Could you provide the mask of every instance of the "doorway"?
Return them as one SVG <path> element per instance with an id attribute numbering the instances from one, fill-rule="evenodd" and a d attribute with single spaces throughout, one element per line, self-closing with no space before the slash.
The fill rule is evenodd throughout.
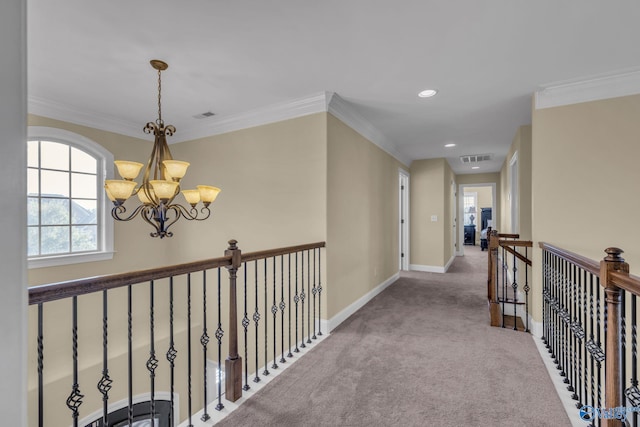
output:
<path id="1" fill-rule="evenodd" d="M 496 228 L 498 213 L 496 210 L 496 183 L 478 183 L 476 184 L 460 184 L 458 187 L 458 216 L 460 223 L 458 226 L 457 247 L 458 248 L 457 255 L 463 257 L 465 245 L 470 246 L 478 246 L 482 251 L 482 229 L 491 225 L 494 229 Z M 487 217 L 482 214 L 487 212 L 488 207 L 491 211 L 491 219 L 487 219 Z M 469 195 L 467 202 L 467 206 L 465 210 L 465 194 Z"/>

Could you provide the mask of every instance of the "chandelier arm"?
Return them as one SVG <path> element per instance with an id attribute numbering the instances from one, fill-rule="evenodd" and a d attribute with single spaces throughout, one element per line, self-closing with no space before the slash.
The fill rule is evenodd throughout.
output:
<path id="1" fill-rule="evenodd" d="M 118 206 L 114 206 L 111 211 L 111 214 L 114 219 L 120 221 L 129 221 L 136 217 L 144 209 L 145 205 L 139 205 L 130 215 L 126 216 L 120 216 L 126 213 L 127 211 L 123 204 Z"/>
<path id="2" fill-rule="evenodd" d="M 158 208 L 153 206 L 143 205 L 143 212 L 141 216 L 143 220 L 153 227 L 157 231 L 149 234 L 152 237 L 164 237 L 163 230 L 164 222 L 158 220 L 159 217 L 158 212 Z"/>
<path id="3" fill-rule="evenodd" d="M 169 227 L 179 220 L 181 215 L 181 211 L 177 208 L 181 205 L 170 205 L 166 207 L 166 208 L 164 216 L 165 218 L 165 222 L 164 231 L 168 237 L 170 237 L 174 234 L 172 232 L 168 232 Z M 165 214 L 170 211 L 173 211 L 175 215 L 175 218 L 167 223 L 168 216 Z"/>
<path id="4" fill-rule="evenodd" d="M 194 207 L 188 209 L 183 206 L 178 204 L 171 205 L 172 208 L 177 208 L 185 219 L 190 220 L 202 221 L 208 219 L 211 213 L 209 207 L 201 207 L 200 212 Z M 201 212 L 205 217 L 199 217 Z"/>

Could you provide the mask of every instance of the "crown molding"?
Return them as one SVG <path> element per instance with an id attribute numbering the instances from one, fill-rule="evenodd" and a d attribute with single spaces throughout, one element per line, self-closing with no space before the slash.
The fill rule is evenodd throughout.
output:
<path id="1" fill-rule="evenodd" d="M 80 110 L 60 103 L 32 96 L 28 96 L 28 112 L 32 114 L 89 127 L 101 130 L 120 134 L 140 139 L 143 135 L 142 125 L 126 121 L 89 110 Z"/>
<path id="2" fill-rule="evenodd" d="M 330 99 L 328 105 L 328 112 L 330 113 L 387 153 L 393 157 L 405 166 L 409 167 L 411 159 L 401 154 L 394 143 L 384 136 L 376 127 L 363 117 L 345 100 L 335 93 L 330 93 Z"/>
<path id="3" fill-rule="evenodd" d="M 189 129 L 181 133 L 178 140 L 174 138 L 174 142 L 182 142 L 244 129 L 267 124 L 327 111 L 327 93 L 323 92 L 308 97 L 296 99 L 281 103 L 270 105 L 238 114 L 211 118 L 207 120 L 206 124 L 199 126 L 195 126 L 191 124 Z"/>
<path id="4" fill-rule="evenodd" d="M 330 113 L 397 160 L 405 166 L 409 167 L 411 159 L 401 154 L 394 143 L 389 140 L 372 124 L 358 113 L 352 105 L 333 92 L 322 92 L 313 95 L 263 107 L 242 113 L 233 115 L 214 117 L 201 124 L 190 124 L 188 129 L 175 134 L 170 143 L 184 142 L 295 118 L 322 112 Z M 29 113 L 119 134 L 140 138 L 142 132 L 141 127 L 137 124 L 101 114 L 91 111 L 77 109 L 58 103 L 34 97 L 29 97 Z"/>
<path id="5" fill-rule="evenodd" d="M 601 75 L 582 79 L 578 81 L 569 81 L 553 83 L 546 85 L 542 85 L 543 89 L 535 93 L 535 109 L 541 109 L 618 97 L 631 95 L 640 93 L 640 69 L 630 69 L 625 71 L 613 74 Z"/>

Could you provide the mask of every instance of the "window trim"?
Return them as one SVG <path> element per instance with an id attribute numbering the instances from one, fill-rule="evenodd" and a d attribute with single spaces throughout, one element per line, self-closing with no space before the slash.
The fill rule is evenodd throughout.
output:
<path id="1" fill-rule="evenodd" d="M 114 221 L 110 214 L 111 207 L 104 191 L 98 191 L 97 198 L 98 203 L 101 208 L 98 212 L 99 216 L 99 221 L 102 225 L 99 229 L 101 246 L 97 251 L 89 252 L 84 252 L 28 258 L 28 269 L 39 268 L 107 260 L 112 259 L 114 252 Z M 113 177 L 113 168 L 108 166 L 113 165 L 113 154 L 96 142 L 79 134 L 58 128 L 39 126 L 28 126 L 28 140 L 42 140 L 62 143 L 77 148 L 90 154 L 98 159 L 98 170 L 96 176 L 98 184 Z"/>

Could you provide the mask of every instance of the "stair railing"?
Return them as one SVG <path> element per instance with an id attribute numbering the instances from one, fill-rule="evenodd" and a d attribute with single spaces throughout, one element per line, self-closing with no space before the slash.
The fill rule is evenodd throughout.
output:
<path id="1" fill-rule="evenodd" d="M 578 408 L 584 420 L 595 426 L 619 427 L 623 425 L 638 426 L 638 412 L 640 408 L 640 391 L 638 387 L 637 300 L 640 293 L 640 278 L 629 274 L 629 266 L 620 255 L 624 252 L 617 248 L 605 248 L 607 255 L 600 263 L 546 243 L 539 243 L 542 250 L 543 276 L 543 340 Z"/>
<path id="2" fill-rule="evenodd" d="M 201 421 L 210 420 L 209 405 L 217 401 L 215 410 L 223 410 L 222 396 L 233 403 L 255 382 L 270 372 L 322 335 L 322 242 L 243 254 L 232 239 L 223 257 L 142 271 L 89 278 L 33 287 L 29 288 L 29 303 L 33 308 L 30 327 L 33 337 L 31 358 L 36 366 L 30 373 L 30 426 L 74 425 L 109 426 L 121 423 L 131 425 L 138 420 L 149 420 L 152 424 L 173 426 L 186 419 L 192 426 L 192 415 L 203 407 Z M 223 268 L 229 272 L 228 287 L 222 281 Z M 243 340 L 244 358 L 239 355 L 239 334 Z M 60 415 L 64 406 L 68 409 L 68 416 Z M 222 355 L 227 354 L 223 369 Z"/>
<path id="3" fill-rule="evenodd" d="M 494 230 L 489 229 L 487 234 L 489 247 L 488 256 L 488 266 L 487 293 L 490 315 L 491 326 L 509 327 L 507 320 L 512 320 L 514 330 L 520 329 L 529 333 L 529 295 L 530 287 L 529 282 L 531 263 L 529 251 L 533 242 L 520 240 L 518 234 L 502 234 Z M 518 326 L 518 311 L 520 306 L 524 306 L 524 321 L 521 327 Z M 507 310 L 512 310 L 513 317 L 506 315 Z M 524 292 L 524 299 L 519 296 L 520 290 Z"/>

